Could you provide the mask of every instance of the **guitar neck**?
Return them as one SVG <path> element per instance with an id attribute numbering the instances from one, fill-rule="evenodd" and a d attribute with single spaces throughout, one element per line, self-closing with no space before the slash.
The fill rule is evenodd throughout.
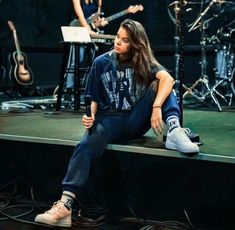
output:
<path id="1" fill-rule="evenodd" d="M 13 31 L 14 42 L 16 47 L 16 50 L 18 54 L 22 54 L 21 53 L 19 42 L 18 40 L 16 31 Z"/>
<path id="2" fill-rule="evenodd" d="M 127 14 L 128 14 L 128 10 L 126 10 L 128 9 L 124 10 L 113 15 L 109 16 L 105 18 L 108 22 L 114 20 Z"/>

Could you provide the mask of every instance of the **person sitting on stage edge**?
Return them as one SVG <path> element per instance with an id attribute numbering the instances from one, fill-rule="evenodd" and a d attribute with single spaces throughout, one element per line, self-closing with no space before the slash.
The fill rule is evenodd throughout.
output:
<path id="1" fill-rule="evenodd" d="M 69 163 L 67 173 L 62 183 L 62 195 L 60 200 L 54 204 L 50 210 L 44 213 L 36 216 L 35 221 L 51 225 L 68 227 L 72 225 L 71 216 L 72 204 L 75 199 L 79 198 L 79 189 L 87 182 L 90 168 L 94 160 L 101 157 L 108 143 L 120 143 L 143 136 L 151 127 L 161 133 L 163 130 L 163 122 L 165 122 L 168 128 L 167 137 L 165 145 L 167 149 L 173 149 L 186 154 L 199 152 L 199 147 L 190 140 L 179 123 L 180 111 L 173 89 L 174 80 L 164 67 L 160 65 L 154 57 L 149 41 L 144 28 L 141 23 L 130 19 L 125 19 L 121 24 L 116 35 L 114 43 L 114 49 L 99 56 L 94 60 L 88 78 L 85 95 L 91 95 L 91 108 L 92 116 L 90 117 L 83 115 L 82 122 L 86 129 L 90 129 L 92 133 L 86 132 L 80 143 L 76 147 Z"/>

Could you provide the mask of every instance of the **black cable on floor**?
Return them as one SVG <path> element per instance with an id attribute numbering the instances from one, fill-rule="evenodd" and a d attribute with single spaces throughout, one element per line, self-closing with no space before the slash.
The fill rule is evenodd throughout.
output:
<path id="1" fill-rule="evenodd" d="M 109 210 L 105 208 L 98 206 L 92 205 L 88 205 L 90 206 L 83 206 L 79 211 L 74 214 L 72 220 L 73 220 L 73 224 L 80 227 L 98 227 L 108 222 L 109 218 Z"/>
<path id="2" fill-rule="evenodd" d="M 186 223 L 178 221 L 171 221 L 173 220 L 167 221 L 159 221 L 140 218 L 136 215 L 133 209 L 129 203 L 127 202 L 126 204 L 130 210 L 133 217 L 125 217 L 115 216 L 114 218 L 119 221 L 121 222 L 125 222 L 130 223 L 142 225 L 143 227 L 138 230 L 155 230 L 153 229 L 160 230 L 187 230 L 191 229 L 191 230 L 195 229 L 191 221 L 190 220 L 189 216 L 185 209 L 183 210 L 187 221 L 189 223 Z"/>
<path id="3" fill-rule="evenodd" d="M 139 218 L 127 217 L 119 217 L 117 221 L 131 223 L 136 224 L 145 225 L 147 226 L 140 228 L 140 230 L 153 229 L 162 230 L 160 229 L 175 230 L 183 230 L 190 229 L 188 224 L 177 221 L 160 221 L 144 219 Z"/>
<path id="4" fill-rule="evenodd" d="M 11 202 L 11 200 L 15 200 L 14 201 L 20 196 L 15 196 L 15 195 L 17 188 L 17 183 L 13 182 L 8 182 L 8 183 L 1 187 L 0 188 L 0 214 L 5 217 L 1 218 L 0 217 L 0 221 L 4 221 L 9 219 L 15 221 L 26 224 L 30 224 L 33 225 L 46 227 L 50 228 L 53 226 L 50 226 L 43 224 L 36 223 L 31 221 L 27 221 L 22 219 L 20 219 L 20 217 L 24 217 L 32 213 L 35 209 L 35 207 L 31 205 L 20 204 L 16 205 L 9 205 Z M 14 211 L 18 208 L 30 208 L 26 212 L 15 215 L 11 215 L 6 212 L 8 210 L 13 209 Z M 13 186 L 12 191 L 9 191 L 9 193 L 3 192 L 4 189 L 8 189 L 6 188 L 11 186 L 12 184 Z"/>
<path id="5" fill-rule="evenodd" d="M 18 218 L 26 216 L 33 212 L 35 208 L 31 205 L 14 205 L 8 206 L 9 202 L 10 201 L 6 201 L 6 204 L 4 208 L 0 208 L 0 213 L 2 216 L 6 216 L 4 218 L 0 218 L 0 222 L 1 221 L 9 219 L 26 224 L 37 225 L 37 226 L 52 227 L 47 225 L 41 224 L 40 224 L 30 221 L 28 221 Z M 7 213 L 6 210 L 13 209 L 15 210 L 17 208 L 30 208 L 29 210 L 23 213 L 16 215 L 13 216 Z"/>

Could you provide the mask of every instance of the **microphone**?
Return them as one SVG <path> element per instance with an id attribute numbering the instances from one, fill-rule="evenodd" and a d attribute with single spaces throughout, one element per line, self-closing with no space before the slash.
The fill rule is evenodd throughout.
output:
<path id="1" fill-rule="evenodd" d="M 84 99 L 85 103 L 86 115 L 87 117 L 91 117 L 91 96 L 89 95 L 85 95 Z M 91 135 L 92 133 L 92 131 L 90 127 L 88 130 L 88 134 Z"/>

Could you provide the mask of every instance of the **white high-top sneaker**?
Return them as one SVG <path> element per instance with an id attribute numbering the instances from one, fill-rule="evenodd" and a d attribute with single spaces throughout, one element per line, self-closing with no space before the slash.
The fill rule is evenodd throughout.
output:
<path id="1" fill-rule="evenodd" d="M 199 148 L 198 145 L 197 145 L 191 141 L 185 132 L 183 128 L 176 128 L 169 132 L 167 133 L 167 137 L 166 141 L 165 146 L 167 149 L 176 150 L 183 153 L 197 153 L 199 152 Z"/>

